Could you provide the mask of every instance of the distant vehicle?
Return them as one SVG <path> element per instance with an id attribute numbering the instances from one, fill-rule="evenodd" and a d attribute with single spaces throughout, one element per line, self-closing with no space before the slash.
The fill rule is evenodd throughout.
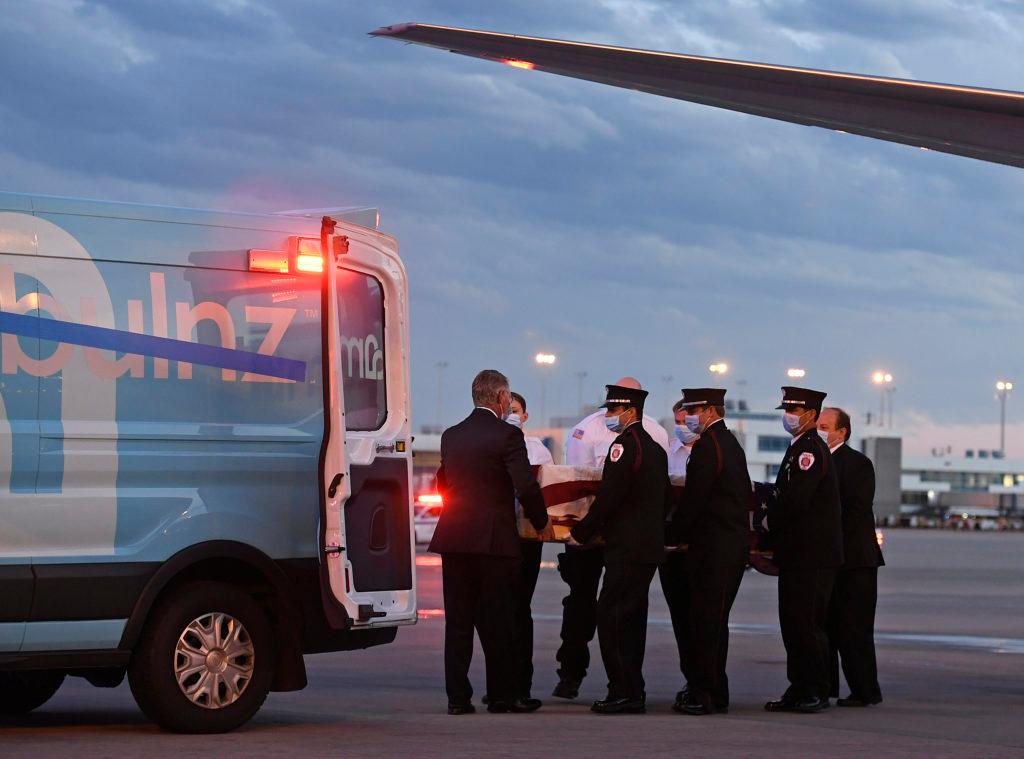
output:
<path id="1" fill-rule="evenodd" d="M 69 673 L 108 688 L 127 678 L 143 713 L 165 728 L 185 732 L 218 732 L 235 728 L 255 714 L 270 690 L 298 690 L 307 684 L 302 654 L 364 648 L 394 641 L 397 626 L 416 622 L 411 494 L 407 281 L 394 239 L 377 231 L 375 210 L 318 214 L 242 215 L 0 193 L 0 654 L 0 713 L 25 713 L 49 700 Z"/>
<path id="2" fill-rule="evenodd" d="M 418 495 L 414 503 L 413 520 L 416 544 L 428 544 L 432 538 L 443 508 L 442 497 L 434 492 Z"/>

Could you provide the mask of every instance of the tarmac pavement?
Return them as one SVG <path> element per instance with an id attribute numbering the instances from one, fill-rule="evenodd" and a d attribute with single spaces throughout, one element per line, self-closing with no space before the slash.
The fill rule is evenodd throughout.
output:
<path id="1" fill-rule="evenodd" d="M 396 643 L 365 651 L 307 656 L 310 684 L 303 692 L 272 694 L 249 726 L 221 736 L 180 736 L 163 733 L 142 718 L 126 685 L 101 690 L 71 678 L 49 703 L 24 720 L 0 722 L 0 757 L 174 757 L 271 756 L 326 754 L 334 756 L 564 756 L 753 756 L 993 757 L 1024 756 L 1024 535 L 888 530 L 885 551 L 888 566 L 879 570 L 878 657 L 884 704 L 864 709 L 833 709 L 817 715 L 768 714 L 762 704 L 785 689 L 785 659 L 777 624 L 775 579 L 747 573 L 732 615 L 729 668 L 732 703 L 729 714 L 688 718 L 669 709 L 681 682 L 668 613 L 655 579 L 645 669 L 649 710 L 647 715 L 597 716 L 588 711 L 591 700 L 604 696 L 605 679 L 596 643 L 591 647 L 593 663 L 579 700 L 567 703 L 547 696 L 556 681 L 554 660 L 564 586 L 553 567 L 557 546 L 548 546 L 535 599 L 535 694 L 546 702 L 536 714 L 447 716 L 443 685 L 440 571 L 438 558 L 424 553 L 417 557 L 421 622 L 400 631 Z M 477 650 L 472 678 L 479 690 L 483 684 L 482 656 Z"/>

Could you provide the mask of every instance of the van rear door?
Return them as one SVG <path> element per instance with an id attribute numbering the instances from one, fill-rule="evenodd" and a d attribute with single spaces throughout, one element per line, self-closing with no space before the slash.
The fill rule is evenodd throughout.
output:
<path id="1" fill-rule="evenodd" d="M 398 428 L 407 429 L 407 351 L 404 336 L 405 279 L 399 269 L 381 265 L 382 250 L 375 250 L 371 239 L 333 233 L 333 222 L 325 218 L 320 247 L 327 252 L 323 286 L 324 390 L 325 433 L 321 456 L 321 588 L 328 620 L 337 628 L 409 623 L 415 620 L 415 595 L 413 587 L 413 550 L 409 487 L 410 463 L 406 446 L 395 439 Z M 397 349 L 389 352 L 389 340 Z M 401 311 L 402 318 L 390 319 Z"/>

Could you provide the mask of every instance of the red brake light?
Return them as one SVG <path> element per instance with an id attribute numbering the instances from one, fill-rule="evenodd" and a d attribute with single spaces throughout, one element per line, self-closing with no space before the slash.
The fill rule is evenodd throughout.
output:
<path id="1" fill-rule="evenodd" d="M 416 503 L 426 506 L 433 506 L 435 505 L 439 506 L 443 505 L 441 494 L 420 494 L 416 499 Z"/>

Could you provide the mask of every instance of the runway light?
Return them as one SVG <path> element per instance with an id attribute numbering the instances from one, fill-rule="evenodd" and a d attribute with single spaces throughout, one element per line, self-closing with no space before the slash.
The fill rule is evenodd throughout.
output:
<path id="1" fill-rule="evenodd" d="M 802 369 L 796 368 L 791 368 L 787 370 L 787 376 L 794 379 L 800 379 L 805 377 L 806 371 Z"/>

